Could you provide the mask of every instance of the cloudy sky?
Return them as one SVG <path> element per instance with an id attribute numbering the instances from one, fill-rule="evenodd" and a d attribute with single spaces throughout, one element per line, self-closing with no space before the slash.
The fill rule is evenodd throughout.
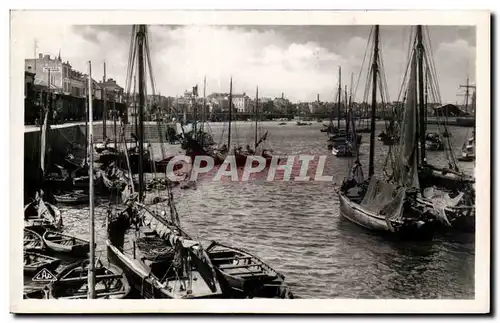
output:
<path id="1" fill-rule="evenodd" d="M 163 95 L 177 96 L 198 83 L 202 88 L 203 76 L 207 76 L 207 94 L 214 92 L 229 92 L 229 77 L 232 75 L 234 92 L 245 92 L 251 96 L 255 96 L 255 88 L 259 85 L 259 95 L 269 97 L 285 96 L 293 101 L 313 101 L 318 93 L 321 101 L 329 101 L 333 99 L 338 79 L 338 67 L 342 67 L 342 84 L 350 85 L 351 72 L 356 80 L 359 75 L 371 26 L 156 26 L 148 26 L 155 81 L 159 92 Z M 45 25 L 43 27 L 26 29 L 25 57 L 33 57 L 37 40 L 37 53 L 57 55 L 60 49 L 63 60 L 68 60 L 76 70 L 86 71 L 86 61 L 91 60 L 93 64 L 93 78 L 102 79 L 104 59 L 107 65 L 107 76 L 116 79 L 124 88 L 132 26 L 109 25 L 91 26 Z M 474 83 L 475 77 L 476 40 L 474 27 L 441 26 L 428 28 L 443 102 L 455 103 L 463 100 L 459 95 L 458 85 L 464 84 L 467 75 Z M 386 78 L 391 99 L 396 101 L 406 65 L 410 27 L 394 26 L 380 26 L 380 38 Z M 364 79 L 362 79 L 356 94 L 358 100 L 363 97 Z"/>

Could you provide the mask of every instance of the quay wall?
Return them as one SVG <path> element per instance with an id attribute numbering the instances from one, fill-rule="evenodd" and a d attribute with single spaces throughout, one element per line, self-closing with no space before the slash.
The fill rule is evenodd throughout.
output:
<path id="1" fill-rule="evenodd" d="M 65 124 L 52 126 L 48 133 L 47 140 L 47 154 L 46 165 L 60 164 L 63 165 L 64 158 L 70 153 L 74 155 L 76 162 L 82 162 L 85 156 L 86 132 L 85 122 L 75 124 Z M 24 180 L 25 196 L 33 196 L 34 190 L 38 188 L 41 184 L 40 174 L 41 146 L 41 132 L 40 127 L 29 126 L 25 128 L 24 139 Z M 158 132 L 158 125 L 156 124 L 144 124 L 144 131 L 146 142 L 160 142 L 160 135 Z M 103 127 L 102 123 L 95 123 L 93 127 L 94 143 L 102 142 L 103 138 Z M 124 131 L 126 141 L 132 141 L 131 133 L 135 133 L 135 125 L 126 124 Z M 114 129 L 113 122 L 108 121 L 106 127 L 106 135 L 112 142 L 114 139 Z M 161 125 L 161 134 L 165 143 L 167 125 Z M 120 129 L 117 124 L 118 136 Z"/>

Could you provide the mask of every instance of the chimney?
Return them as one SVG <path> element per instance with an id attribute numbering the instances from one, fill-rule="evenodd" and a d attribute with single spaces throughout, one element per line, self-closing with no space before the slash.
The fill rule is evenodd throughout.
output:
<path id="1" fill-rule="evenodd" d="M 104 68 L 103 83 L 107 82 L 106 81 L 106 63 L 104 60 Z"/>
<path id="2" fill-rule="evenodd" d="M 43 59 L 43 54 L 41 53 L 39 53 L 39 59 Z"/>
<path id="3" fill-rule="evenodd" d="M 319 95 L 318 93 L 317 95 L 317 102 L 319 103 L 320 102 Z"/>
<path id="4" fill-rule="evenodd" d="M 282 99 L 284 99 L 284 93 L 282 91 Z"/>

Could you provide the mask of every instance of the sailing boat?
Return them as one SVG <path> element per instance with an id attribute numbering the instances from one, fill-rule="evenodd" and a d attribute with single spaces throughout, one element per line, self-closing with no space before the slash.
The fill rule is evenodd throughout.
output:
<path id="1" fill-rule="evenodd" d="M 41 179 L 40 186 L 35 194 L 34 200 L 24 206 L 24 226 L 41 234 L 48 228 L 51 229 L 59 229 L 63 226 L 61 212 L 57 207 L 45 201 L 45 194 L 44 190 L 49 192 L 51 195 L 51 189 L 60 188 L 60 185 L 53 185 L 60 183 L 57 181 L 55 182 L 50 180 L 50 176 L 48 176 L 47 159 L 48 154 L 47 150 L 48 142 L 48 137 L 50 130 L 50 118 L 52 106 L 52 100 L 49 100 L 46 105 L 44 121 L 41 127 L 40 140 L 40 160 L 39 175 Z M 48 96 L 52 95 L 49 91 Z"/>
<path id="2" fill-rule="evenodd" d="M 422 65 L 419 80 L 419 122 L 419 139 L 420 143 L 419 156 L 419 179 L 423 186 L 427 188 L 435 187 L 442 191 L 449 191 L 452 195 L 457 196 L 463 193 L 465 195 L 461 203 L 465 210 L 470 213 L 466 218 L 474 217 L 474 210 L 475 190 L 473 186 L 475 182 L 474 177 L 464 173 L 460 169 L 453 151 L 449 137 L 442 138 L 448 163 L 447 167 L 441 167 L 433 165 L 427 162 L 426 153 L 428 147 L 426 144 L 426 137 L 422 135 L 426 133 L 426 105 L 428 92 L 436 97 L 431 98 L 436 102 L 440 102 L 438 86 L 436 76 L 431 72 L 436 70 L 433 63 L 432 53 L 427 51 L 422 40 L 422 32 L 421 28 L 417 28 L 417 44 L 421 53 L 419 64 Z M 445 123 L 438 123 L 438 133 L 443 133 L 442 128 L 447 128 Z M 426 73 L 428 77 L 428 81 L 424 82 L 424 63 L 426 63 Z M 430 86 L 430 92 L 426 89 Z M 428 86 L 423 86 L 426 82 Z M 462 212 L 457 213 L 462 215 Z"/>
<path id="3" fill-rule="evenodd" d="M 71 265 L 65 268 L 56 275 L 56 279 L 50 284 L 50 291 L 52 298 L 59 299 L 96 299 L 125 298 L 130 291 L 130 286 L 127 279 L 122 270 L 115 266 L 111 265 L 105 266 L 100 261 L 95 259 L 95 242 L 94 190 L 93 161 L 93 154 L 90 154 L 89 163 L 89 230 L 90 234 L 89 249 L 89 259 Z M 89 107 L 88 140 L 91 152 L 93 142 L 92 95 L 91 62 L 88 62 L 89 76 Z M 70 242 L 72 237 L 66 236 L 66 237 Z M 86 253 L 87 249 L 81 250 Z"/>
<path id="4" fill-rule="evenodd" d="M 139 163 L 139 192 L 131 194 L 125 203 L 125 209 L 113 218 L 108 218 L 108 238 L 106 242 L 110 260 L 125 270 L 132 286 L 139 290 L 144 298 L 200 298 L 221 297 L 221 291 L 209 258 L 199 242 L 192 240 L 180 227 L 180 223 L 168 182 L 167 183 L 171 220 L 166 220 L 164 211 L 158 215 L 142 203 L 144 196 L 144 187 L 142 163 Z M 143 59 L 144 41 L 147 31 L 145 25 L 133 26 L 134 36 L 133 40 L 137 46 L 137 67 L 139 78 L 139 151 L 142 158 L 144 132 L 143 125 L 145 84 L 144 79 L 144 63 Z M 124 248 L 127 230 L 132 235 L 127 242 L 132 243 L 133 248 Z M 130 224 L 135 224 L 135 232 L 129 230 Z"/>
<path id="5" fill-rule="evenodd" d="M 340 127 L 341 111 L 341 104 L 342 106 L 341 99 L 342 95 L 341 78 L 341 67 L 339 67 L 339 80 L 338 91 L 337 100 L 338 98 L 337 105 L 337 127 L 333 128 L 332 118 L 330 124 L 330 130 L 333 129 L 335 130 L 329 132 L 328 135 L 329 138 L 328 141 L 334 143 L 329 145 L 329 149 L 331 149 L 338 145 L 345 145 L 346 141 L 348 140 L 346 131 Z M 354 138 L 356 138 L 356 144 L 360 146 L 362 137 L 360 134 L 356 134 Z M 346 127 L 348 122 L 347 119 L 347 113 L 346 116 Z M 333 115 L 333 106 L 332 108 L 332 117 Z"/>
<path id="6" fill-rule="evenodd" d="M 473 129 L 472 134 L 472 136 L 467 138 L 467 139 L 462 148 L 462 156 L 457 159 L 458 161 L 467 162 L 475 161 L 475 154 L 476 156 L 475 149 L 475 132 Z"/>
<path id="7" fill-rule="evenodd" d="M 458 161 L 467 162 L 475 161 L 475 131 L 473 128 L 472 132 L 472 136 L 467 136 L 462 148 L 462 156 L 457 159 Z M 468 99 L 469 89 L 471 86 L 474 90 L 472 94 L 472 109 L 475 114 L 476 109 L 475 104 L 476 106 L 476 99 L 475 86 L 469 85 L 469 79 L 467 79 L 467 85 L 461 87 L 466 87 L 466 93 L 465 97 L 466 107 L 466 111 L 467 113 Z"/>
<path id="8" fill-rule="evenodd" d="M 418 177 L 416 152 L 417 148 L 416 126 L 417 112 L 417 70 L 416 52 L 412 53 L 410 65 L 410 76 L 407 101 L 404 112 L 404 120 L 400 145 L 393 154 L 393 160 L 395 160 L 393 182 L 377 179 L 374 172 L 375 138 L 375 115 L 377 103 L 377 90 L 378 76 L 383 75 L 379 71 L 379 26 L 375 25 L 373 38 L 374 46 L 372 69 L 372 78 L 371 130 L 370 141 L 369 172 L 368 179 L 364 179 L 362 165 L 357 157 L 351 175 L 345 179 L 339 191 L 340 207 L 340 212 L 343 217 L 355 223 L 371 230 L 399 233 L 410 233 L 426 231 L 432 227 L 432 223 L 436 220 L 432 213 L 423 213 L 417 200 L 420 189 Z"/>
<path id="9" fill-rule="evenodd" d="M 254 108 L 255 127 L 254 132 L 254 149 L 250 148 L 250 144 L 246 146 L 246 150 L 238 151 L 237 152 L 236 164 L 239 166 L 244 166 L 249 156 L 260 156 L 264 158 L 266 162 L 266 166 L 270 166 L 273 156 L 271 150 L 263 148 L 261 148 L 263 143 L 267 140 L 268 131 L 259 137 L 259 119 L 260 121 L 259 112 L 259 97 L 258 86 L 256 89 L 256 96 Z"/>
<path id="10" fill-rule="evenodd" d="M 358 152 L 353 148 L 360 143 L 354 142 L 356 137 L 353 133 L 349 131 L 349 127 L 354 127 L 354 121 L 351 104 L 352 96 L 349 99 L 349 103 L 347 103 L 347 88 L 346 86 L 345 95 L 345 100 L 346 100 L 345 104 L 347 108 L 346 119 L 346 134 L 344 143 L 337 143 L 332 146 L 332 154 L 338 157 L 352 157 Z M 351 84 L 352 87 L 352 81 Z"/>
<path id="11" fill-rule="evenodd" d="M 209 132 L 205 132 L 204 129 L 206 117 L 206 108 L 205 104 L 206 100 L 205 93 L 206 95 L 206 77 L 204 78 L 203 99 L 203 104 L 201 116 L 201 122 L 200 127 L 197 127 L 198 120 L 194 120 L 191 129 L 185 126 L 186 121 L 185 121 L 179 125 L 182 141 L 181 147 L 186 151 L 186 155 L 190 157 L 193 162 L 196 156 L 211 156 L 215 165 L 220 165 L 225 160 L 219 156 L 214 148 L 214 142 L 212 136 Z M 198 93 L 197 86 L 193 88 L 193 95 Z M 193 100 L 193 108 L 196 109 L 196 105 Z M 184 113 L 184 120 L 186 117 Z"/>

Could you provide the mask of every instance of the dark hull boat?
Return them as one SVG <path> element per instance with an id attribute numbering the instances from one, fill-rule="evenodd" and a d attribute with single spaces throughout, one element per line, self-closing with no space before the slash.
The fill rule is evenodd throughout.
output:
<path id="1" fill-rule="evenodd" d="M 44 269 L 51 271 L 55 270 L 60 264 L 62 260 L 52 257 L 39 253 L 33 252 L 29 252 L 25 251 L 23 256 L 24 258 L 24 273 L 29 275 L 33 275 Z"/>
<path id="2" fill-rule="evenodd" d="M 44 201 L 40 198 L 37 198 L 36 200 L 26 205 L 24 209 L 24 225 L 25 227 L 37 232 L 44 232 L 46 228 L 52 228 L 59 229 L 63 226 L 61 213 L 59 209 L 53 205 Z"/>
<path id="3" fill-rule="evenodd" d="M 335 144 L 341 144 L 346 142 L 347 138 L 347 137 L 344 132 L 344 134 L 336 135 L 329 135 L 329 137 L 328 141 Z M 357 134 L 356 136 L 357 140 L 357 144 L 358 146 L 361 145 L 362 139 L 362 135 Z"/>
<path id="4" fill-rule="evenodd" d="M 355 154 L 352 147 L 346 143 L 344 144 L 332 145 L 332 154 L 337 157 L 353 157 Z"/>
<path id="5" fill-rule="evenodd" d="M 58 204 L 81 204 L 88 203 L 89 199 L 89 195 L 78 192 L 70 192 L 72 193 L 68 193 L 59 195 L 54 194 L 54 198 Z"/>
<path id="6" fill-rule="evenodd" d="M 118 168 L 115 164 L 111 164 L 105 170 L 101 170 L 100 175 L 104 189 L 112 193 L 120 193 L 124 190 L 127 185 L 127 179 L 124 171 Z"/>
<path id="7" fill-rule="evenodd" d="M 44 251 L 43 250 L 45 246 L 42 237 L 36 232 L 25 228 L 24 230 L 23 249 L 27 251 L 38 252 Z"/>
<path id="8" fill-rule="evenodd" d="M 56 280 L 50 284 L 50 296 L 54 299 L 88 299 L 88 267 L 89 261 L 86 260 L 82 262 L 78 262 L 65 268 L 56 276 Z M 121 299 L 125 298 L 129 295 L 131 288 L 126 277 L 121 269 L 113 265 L 104 265 L 98 260 L 95 267 L 95 299 Z"/>
<path id="9" fill-rule="evenodd" d="M 198 242 L 193 241 L 181 230 L 162 217 L 151 212 L 144 204 L 134 203 L 134 212 L 130 208 L 118 215 L 108 226 L 109 238 L 106 242 L 110 261 L 123 269 L 133 287 L 140 292 L 143 298 L 168 298 L 172 299 L 185 298 L 221 298 L 223 295 L 208 257 L 201 247 Z M 135 247 L 124 246 L 126 232 L 132 219 L 141 219 L 137 226 L 139 235 L 132 243 Z"/>
<path id="10" fill-rule="evenodd" d="M 284 281 L 284 276 L 273 269 L 258 258 L 243 250 L 218 243 L 214 241 L 206 250 L 215 268 L 224 293 L 230 297 L 235 298 L 295 298 Z"/>
<path id="11" fill-rule="evenodd" d="M 64 253 L 70 255 L 77 256 L 81 256 L 86 255 L 89 251 L 89 243 L 88 241 L 58 232 L 46 231 L 42 237 L 45 244 L 47 248 L 55 252 Z"/>
<path id="12" fill-rule="evenodd" d="M 398 143 L 399 142 L 399 138 L 395 136 L 386 134 L 387 133 L 383 132 L 378 136 L 378 140 L 381 141 L 383 145 L 394 145 Z"/>
<path id="13" fill-rule="evenodd" d="M 47 288 L 31 288 L 29 289 L 25 289 L 23 292 L 23 299 L 49 299 L 49 289 Z"/>
<path id="14" fill-rule="evenodd" d="M 433 186 L 441 187 L 447 190 L 463 190 L 467 188 L 471 188 L 475 183 L 475 177 L 462 173 L 454 171 L 450 169 L 436 167 L 428 164 L 419 168 L 419 179 L 421 183 L 424 187 L 428 187 Z"/>

